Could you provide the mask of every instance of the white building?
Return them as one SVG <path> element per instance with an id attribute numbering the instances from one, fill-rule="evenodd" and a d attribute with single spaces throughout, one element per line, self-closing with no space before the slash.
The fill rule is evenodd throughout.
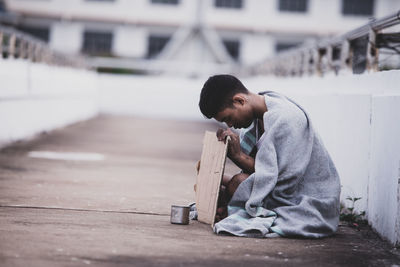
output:
<path id="1" fill-rule="evenodd" d="M 252 64 L 266 58 L 283 49 L 322 37 L 339 34 L 366 23 L 372 17 L 379 18 L 400 9 L 400 0 L 176 0 L 8 0 L 3 0 L 7 10 L 16 16 L 15 22 L 20 29 L 34 34 L 47 41 L 52 48 L 69 53 L 85 53 L 93 56 L 92 61 L 93 66 L 145 70 L 161 70 L 182 71 L 192 73 L 204 71 L 212 72 L 213 66 L 218 68 Z"/>

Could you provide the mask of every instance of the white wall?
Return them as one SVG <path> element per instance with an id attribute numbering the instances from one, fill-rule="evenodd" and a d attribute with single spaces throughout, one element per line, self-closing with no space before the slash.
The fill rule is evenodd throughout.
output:
<path id="1" fill-rule="evenodd" d="M 92 72 L 84 70 L 58 67 L 39 64 L 33 64 L 25 61 L 17 60 L 0 60 L 0 120 L 1 124 L 0 133 L 0 147 L 4 146 L 14 141 L 29 138 L 44 131 L 49 131 L 60 127 L 96 116 L 99 110 L 98 107 L 96 74 Z"/>
<path id="2" fill-rule="evenodd" d="M 166 23 L 172 25 L 178 25 L 185 24 L 193 20 L 193 10 L 196 6 L 196 1 L 191 1 L 183 0 L 181 4 L 177 5 L 152 4 L 150 0 L 121 0 L 110 2 L 104 1 L 64 0 L 41 1 L 21 0 L 6 0 L 7 7 L 11 10 L 31 14 L 35 14 L 47 17 L 58 17 L 64 20 L 89 20 L 121 23 L 138 24 L 146 23 L 157 24 L 162 24 Z"/>
<path id="3" fill-rule="evenodd" d="M 258 31 L 299 33 L 322 34 L 320 35 L 335 34 L 345 32 L 368 22 L 368 17 L 364 16 L 343 16 L 341 12 L 341 0 L 330 1 L 322 0 L 309 0 L 309 9 L 307 13 L 286 12 L 281 12 L 278 7 L 279 1 L 271 1 L 245 0 L 243 10 L 216 8 L 213 5 L 214 0 L 206 0 L 206 20 L 209 24 L 214 25 L 219 28 L 233 28 Z M 377 0 L 377 6 L 374 16 L 378 18 L 387 15 L 396 10 L 400 9 L 400 2 L 391 0 Z"/>
<path id="4" fill-rule="evenodd" d="M 245 65 L 249 64 L 248 65 L 260 62 L 264 59 L 272 56 L 275 52 L 275 48 L 274 44 L 275 44 L 274 38 L 269 35 L 265 34 L 244 34 L 241 39 L 240 55 L 241 63 Z"/>
<path id="5" fill-rule="evenodd" d="M 52 48 L 56 50 L 64 53 L 68 53 L 73 54 L 80 53 L 82 47 L 83 39 L 83 25 L 79 23 L 62 21 L 60 22 L 56 22 L 51 25 L 49 43 Z"/>
<path id="6" fill-rule="evenodd" d="M 134 27 L 123 25 L 124 26 L 119 26 L 115 28 L 114 35 L 113 46 L 112 48 L 115 55 L 123 57 L 133 57 L 140 58 L 145 56 L 147 52 L 147 30 L 142 27 Z"/>
<path id="7" fill-rule="evenodd" d="M 99 76 L 100 102 L 100 108 L 102 112 L 114 114 L 125 114 L 149 117 L 168 118 L 193 120 L 200 120 L 204 118 L 198 110 L 198 104 L 199 90 L 202 86 L 203 80 L 168 77 L 169 76 L 159 76 L 155 77 L 149 76 L 136 76 L 113 75 L 103 74 Z"/>
<path id="8" fill-rule="evenodd" d="M 371 159 L 369 183 L 369 203 L 368 207 L 369 219 L 373 227 L 383 234 L 393 243 L 400 242 L 400 138 L 400 95 L 394 96 L 377 95 L 373 97 L 372 106 L 372 126 Z M 396 213 L 398 216 L 391 216 Z"/>

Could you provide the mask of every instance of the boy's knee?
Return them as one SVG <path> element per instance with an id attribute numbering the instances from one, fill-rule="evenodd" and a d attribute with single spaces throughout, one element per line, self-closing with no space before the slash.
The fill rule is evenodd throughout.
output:
<path id="1" fill-rule="evenodd" d="M 241 182 L 242 183 L 249 175 L 244 173 L 240 173 L 235 175 L 234 175 L 227 185 L 227 189 L 230 196 L 232 196 L 237 189 Z"/>

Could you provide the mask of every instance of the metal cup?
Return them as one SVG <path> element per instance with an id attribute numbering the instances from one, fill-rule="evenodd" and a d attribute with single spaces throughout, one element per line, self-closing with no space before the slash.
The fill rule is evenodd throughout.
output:
<path id="1" fill-rule="evenodd" d="M 185 225 L 189 224 L 189 220 L 190 206 L 184 206 L 172 205 L 171 208 L 171 215 L 170 222 L 173 224 L 180 224 Z"/>

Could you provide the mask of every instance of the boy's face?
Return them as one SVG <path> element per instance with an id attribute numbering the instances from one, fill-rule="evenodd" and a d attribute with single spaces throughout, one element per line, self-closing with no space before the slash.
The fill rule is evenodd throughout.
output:
<path id="1" fill-rule="evenodd" d="M 242 128 L 246 128 L 250 126 L 253 121 L 253 115 L 249 103 L 244 99 L 237 99 L 233 98 L 233 106 L 224 109 L 217 113 L 214 117 L 217 121 L 226 123 L 227 127 Z"/>

